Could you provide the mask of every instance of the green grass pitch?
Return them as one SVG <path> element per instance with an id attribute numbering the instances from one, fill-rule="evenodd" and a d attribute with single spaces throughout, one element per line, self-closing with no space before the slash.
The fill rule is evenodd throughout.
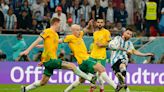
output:
<path id="1" fill-rule="evenodd" d="M 131 92 L 164 92 L 164 86 L 130 86 L 130 88 Z M 37 89 L 30 91 L 31 92 L 63 92 L 63 90 L 69 85 L 60 85 L 50 84 L 52 85 L 47 85 L 43 87 L 41 87 Z M 0 84 L 0 92 L 20 92 L 20 86 L 22 85 L 18 84 L 8 84 L 10 85 L 4 84 Z M 79 86 L 72 91 L 70 92 L 88 92 L 89 88 L 90 88 L 89 85 L 81 85 Z M 113 88 L 112 88 L 109 86 L 105 86 L 105 92 L 114 92 Z M 99 92 L 99 88 L 97 85 L 97 89 L 93 92 Z M 125 92 L 125 90 L 123 89 L 119 92 Z"/>

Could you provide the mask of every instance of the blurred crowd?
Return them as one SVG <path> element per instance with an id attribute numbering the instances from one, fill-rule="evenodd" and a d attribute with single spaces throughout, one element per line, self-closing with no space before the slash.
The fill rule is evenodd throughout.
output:
<path id="1" fill-rule="evenodd" d="M 110 30 L 112 33 L 116 34 L 123 30 L 127 26 L 131 26 L 136 30 L 136 34 L 141 33 L 147 36 L 153 36 L 164 35 L 164 30 L 162 30 L 164 27 L 164 23 L 163 25 L 164 18 L 162 18 L 162 15 L 164 15 L 164 0 L 0 0 L 0 32 L 7 32 L 7 31 L 15 33 L 18 31 L 21 31 L 27 33 L 31 33 L 35 34 L 39 33 L 44 29 L 50 26 L 49 22 L 52 17 L 59 17 L 61 21 L 61 25 L 60 32 L 61 35 L 65 34 L 69 29 L 70 25 L 74 23 L 79 24 L 80 24 L 82 28 L 86 26 L 87 22 L 91 19 L 95 20 L 97 18 L 103 18 L 106 22 L 106 28 Z M 149 18 L 147 18 L 147 14 L 149 9 L 147 2 L 155 2 L 157 6 L 155 11 L 156 13 L 156 18 L 152 20 Z M 92 32 L 96 30 L 93 29 L 90 35 L 92 35 Z"/>

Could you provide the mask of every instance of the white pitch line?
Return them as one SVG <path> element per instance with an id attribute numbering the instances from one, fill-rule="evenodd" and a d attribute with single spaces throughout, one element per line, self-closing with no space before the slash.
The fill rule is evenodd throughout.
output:
<path id="1" fill-rule="evenodd" d="M 0 88 L 1 92 L 3 90 L 19 90 L 21 88 Z M 60 89 L 46 88 L 48 89 L 36 89 L 39 90 L 43 90 L 41 91 L 46 90 L 44 91 L 49 90 L 53 90 L 51 91 L 58 90 L 59 92 Z M 151 91 L 142 91 L 132 90 L 129 92 L 153 92 Z M 74 89 L 72 90 L 76 90 L 79 91 L 77 90 L 81 91 L 79 90 L 87 91 L 90 89 Z M 114 92 L 114 90 L 105 90 L 105 92 Z M 97 90 L 96 88 L 95 92 L 99 92 L 98 88 Z M 124 92 L 126 91 L 122 91 L 120 92 Z M 60 91 L 63 92 L 63 91 L 64 90 Z"/>

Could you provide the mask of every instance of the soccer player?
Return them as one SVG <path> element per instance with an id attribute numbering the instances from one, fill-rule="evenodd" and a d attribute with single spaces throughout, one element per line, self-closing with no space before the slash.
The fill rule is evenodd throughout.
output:
<path id="1" fill-rule="evenodd" d="M 133 44 L 130 40 L 130 38 L 131 38 L 133 34 L 132 29 L 128 28 L 122 33 L 122 36 L 117 36 L 112 40 L 111 40 L 109 44 L 109 48 L 112 50 L 111 55 L 111 62 L 112 68 L 115 74 L 118 78 L 119 79 L 119 83 L 122 85 L 124 85 L 124 87 L 126 91 L 126 92 L 130 92 L 130 91 L 126 84 L 125 85 L 126 70 L 128 62 L 129 58 L 128 60 L 128 55 L 132 54 L 140 56 L 153 56 L 153 54 L 151 53 L 142 53 L 134 48 Z"/>
<path id="2" fill-rule="evenodd" d="M 117 92 L 120 90 L 120 86 L 117 86 L 114 82 L 114 81 L 109 78 L 106 72 L 104 67 L 99 63 L 96 62 L 92 60 L 87 52 L 87 49 L 84 42 L 83 38 L 84 32 L 80 30 L 80 26 L 75 24 L 71 26 L 72 35 L 68 35 L 64 38 L 64 42 L 68 43 L 69 46 L 72 51 L 75 58 L 76 58 L 79 65 L 79 67 L 82 71 L 86 73 L 90 73 L 95 74 L 93 73 L 98 72 L 99 76 L 103 78 L 102 79 L 112 86 L 115 90 Z M 79 85 L 85 81 L 83 78 L 80 78 L 80 79 L 74 82 L 68 87 L 63 91 L 65 92 L 70 92 L 71 90 Z"/>
<path id="3" fill-rule="evenodd" d="M 90 81 L 92 81 L 92 77 L 90 76 L 89 76 L 76 67 L 73 63 L 65 62 L 67 61 L 62 61 L 59 59 L 57 59 L 57 50 L 59 39 L 57 32 L 58 29 L 60 25 L 60 19 L 56 18 L 52 18 L 50 23 L 51 25 L 51 27 L 47 29 L 44 30 L 40 35 L 26 50 L 20 53 L 22 54 L 19 55 L 27 55 L 32 49 L 33 48 L 37 45 L 38 45 L 39 42 L 44 41 L 44 50 L 42 54 L 41 61 L 38 65 L 40 66 L 44 65 L 45 69 L 44 68 L 44 73 L 41 80 L 33 83 L 34 84 L 29 85 L 26 87 L 23 86 L 22 88 L 22 92 L 26 92 L 33 89 L 37 88 L 46 84 L 48 81 L 51 75 L 53 75 L 53 70 L 56 69 L 69 69 L 71 70 L 76 74 L 81 77 Z"/>
<path id="4" fill-rule="evenodd" d="M 93 47 L 91 51 L 91 58 L 95 61 L 101 64 L 105 67 L 106 61 L 106 47 L 107 47 L 109 42 L 111 38 L 111 35 L 109 31 L 104 28 L 105 23 L 104 20 L 99 18 L 98 20 L 97 18 L 97 24 L 96 22 L 98 30 L 94 32 L 93 37 Z M 98 76 L 98 79 L 100 87 L 100 92 L 104 92 L 104 82 L 101 77 Z M 93 92 L 95 88 L 95 85 L 91 85 L 90 90 L 90 92 Z"/>

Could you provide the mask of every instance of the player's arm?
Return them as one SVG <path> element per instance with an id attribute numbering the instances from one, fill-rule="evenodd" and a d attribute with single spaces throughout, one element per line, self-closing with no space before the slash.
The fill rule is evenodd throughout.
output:
<path id="1" fill-rule="evenodd" d="M 38 48 L 43 48 L 45 46 L 42 44 L 40 44 L 35 46 Z"/>
<path id="2" fill-rule="evenodd" d="M 109 41 L 105 42 L 107 43 L 96 42 L 96 45 L 99 47 L 103 47 L 101 48 L 105 47 L 105 49 L 108 45 Z"/>
<path id="3" fill-rule="evenodd" d="M 108 37 L 105 42 L 105 43 L 100 42 L 96 42 L 96 44 L 98 47 L 105 48 L 107 47 L 109 42 L 110 42 L 110 39 Z M 110 35 L 106 36 L 109 37 L 109 36 Z"/>
<path id="4" fill-rule="evenodd" d="M 45 46 L 42 44 L 40 44 L 35 46 L 38 48 L 43 48 Z M 62 38 L 58 40 L 59 43 L 63 43 L 63 39 Z"/>
<path id="5" fill-rule="evenodd" d="M 143 53 L 137 50 L 131 50 L 127 52 L 130 53 L 131 53 L 135 55 L 144 57 L 147 56 L 154 56 L 154 54 L 150 53 Z"/>
<path id="6" fill-rule="evenodd" d="M 66 36 L 62 39 L 62 41 L 63 43 L 67 43 L 71 42 L 72 36 L 68 35 Z"/>
<path id="7" fill-rule="evenodd" d="M 89 32 L 89 28 L 93 25 L 93 19 L 89 21 L 87 26 L 83 29 L 84 33 L 85 33 Z"/>
<path id="8" fill-rule="evenodd" d="M 123 50 L 125 49 L 121 48 L 120 49 L 119 38 L 117 35 L 114 39 L 109 42 L 108 46 L 110 50 Z"/>
<path id="9" fill-rule="evenodd" d="M 23 55 L 27 55 L 32 49 L 42 41 L 43 41 L 43 39 L 40 35 L 28 48 L 24 51 L 20 53 L 21 57 Z"/>
<path id="10" fill-rule="evenodd" d="M 106 48 L 107 47 L 109 42 L 111 39 L 111 35 L 109 31 L 106 31 L 105 36 L 103 39 L 106 41 L 104 43 L 100 42 L 96 42 L 96 45 L 99 47 Z"/>
<path id="11" fill-rule="evenodd" d="M 132 42 L 130 42 L 129 49 L 127 50 L 127 54 L 133 54 L 139 56 L 145 57 L 146 56 L 154 56 L 154 54 L 150 53 L 143 53 L 135 49 Z"/>

